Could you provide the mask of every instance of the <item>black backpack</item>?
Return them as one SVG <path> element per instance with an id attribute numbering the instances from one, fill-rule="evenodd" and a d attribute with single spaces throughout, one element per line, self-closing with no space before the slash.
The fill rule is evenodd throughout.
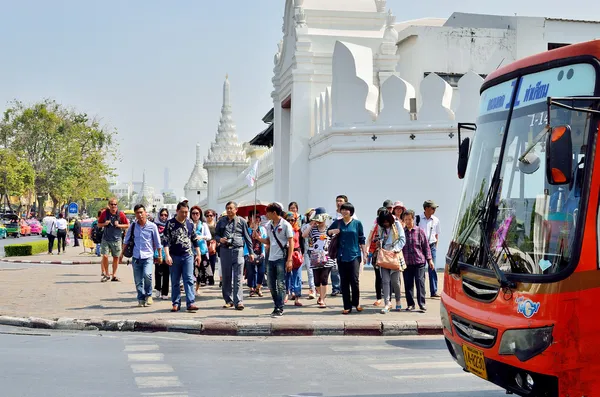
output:
<path id="1" fill-rule="evenodd" d="M 420 215 L 416 215 L 416 219 L 415 217 L 416 223 L 415 221 L 417 227 L 418 226 L 419 226 L 421 218 Z"/>
<path id="2" fill-rule="evenodd" d="M 102 228 L 99 228 L 97 222 L 92 229 L 91 233 L 91 237 L 92 241 L 96 244 L 100 244 L 102 242 L 103 230 Z"/>

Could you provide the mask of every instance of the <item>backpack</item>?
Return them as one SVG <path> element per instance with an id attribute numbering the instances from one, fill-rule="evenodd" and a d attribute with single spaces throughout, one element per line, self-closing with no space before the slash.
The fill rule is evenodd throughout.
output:
<path id="1" fill-rule="evenodd" d="M 96 223 L 93 227 L 91 233 L 91 237 L 92 241 L 96 244 L 100 244 L 102 241 L 103 231 L 104 230 L 98 227 L 98 223 Z"/>
<path id="2" fill-rule="evenodd" d="M 419 226 L 421 218 L 420 215 L 416 215 L 415 220 L 416 226 Z"/>

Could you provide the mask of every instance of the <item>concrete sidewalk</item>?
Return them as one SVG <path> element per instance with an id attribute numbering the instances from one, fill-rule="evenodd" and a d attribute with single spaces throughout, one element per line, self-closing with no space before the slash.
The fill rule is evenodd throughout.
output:
<path id="1" fill-rule="evenodd" d="M 269 316 L 273 307 L 270 294 L 267 289 L 263 298 L 248 298 L 248 289 L 244 286 L 245 310 L 224 309 L 220 290 L 217 286 L 200 288 L 196 302 L 200 309 L 197 313 L 178 312 L 170 314 L 171 302 L 156 299 L 151 307 L 137 307 L 137 302 L 131 266 L 120 265 L 118 274 L 122 281 L 100 283 L 100 265 L 74 265 L 69 267 L 59 266 L 39 266 L 28 268 L 0 268 L 0 283 L 4 286 L 0 291 L 0 324 L 43 328 L 158 331 L 177 331 L 212 334 L 263 335 L 305 334 L 359 334 L 378 335 L 409 334 L 441 334 L 441 325 L 439 317 L 439 299 L 427 299 L 427 312 L 394 312 L 379 314 L 380 308 L 374 307 L 374 271 L 366 268 L 361 275 L 361 302 L 365 311 L 342 316 L 342 297 L 327 298 L 327 309 L 319 309 L 315 300 L 302 299 L 303 307 L 295 307 L 290 300 L 283 317 L 273 319 Z M 439 273 L 439 285 L 443 286 L 443 274 Z M 403 295 L 402 306 L 407 306 Z M 308 291 L 305 284 L 304 295 Z"/>
<path id="2" fill-rule="evenodd" d="M 55 250 L 54 255 L 47 254 L 47 253 L 29 256 L 5 257 L 0 258 L 0 261 L 12 263 L 30 263 L 53 264 L 62 264 L 66 265 L 81 264 L 100 264 L 101 259 L 88 249 L 84 250 L 82 246 L 77 247 L 67 247 L 65 253 L 59 255 Z"/>

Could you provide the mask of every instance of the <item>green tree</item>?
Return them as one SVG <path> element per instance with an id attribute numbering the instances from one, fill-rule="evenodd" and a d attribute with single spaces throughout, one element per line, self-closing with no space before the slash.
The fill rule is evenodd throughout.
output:
<path id="1" fill-rule="evenodd" d="M 32 191 L 34 187 L 35 174 L 31 165 L 24 157 L 22 153 L 18 154 L 9 149 L 4 148 L 0 148 L 0 182 L 3 188 L 0 194 L 0 202 L 4 203 L 8 207 L 10 206 L 9 201 L 9 196 L 22 196 Z"/>
<path id="2" fill-rule="evenodd" d="M 95 197 L 109 196 L 107 178 L 113 175 L 113 170 L 110 165 L 118 153 L 114 138 L 116 131 L 102 127 L 97 120 L 90 120 L 87 115 L 64 107 L 52 100 L 45 100 L 29 106 L 15 100 L 4 113 L 0 126 L 0 141 L 7 148 L 23 152 L 35 172 L 35 191 L 38 197 L 38 208 L 42 197 L 49 195 L 53 199 L 55 209 L 71 201 L 81 201 L 84 208 L 87 201 Z"/>

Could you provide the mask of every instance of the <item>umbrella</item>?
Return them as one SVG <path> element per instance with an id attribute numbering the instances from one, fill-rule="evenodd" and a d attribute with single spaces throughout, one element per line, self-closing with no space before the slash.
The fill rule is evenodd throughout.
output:
<path id="1" fill-rule="evenodd" d="M 268 203 L 258 200 L 255 201 L 251 200 L 249 201 L 241 201 L 238 205 L 238 210 L 237 215 L 243 217 L 247 217 L 251 211 L 252 211 L 256 208 L 257 212 L 261 215 L 266 215 L 266 210 Z"/>

